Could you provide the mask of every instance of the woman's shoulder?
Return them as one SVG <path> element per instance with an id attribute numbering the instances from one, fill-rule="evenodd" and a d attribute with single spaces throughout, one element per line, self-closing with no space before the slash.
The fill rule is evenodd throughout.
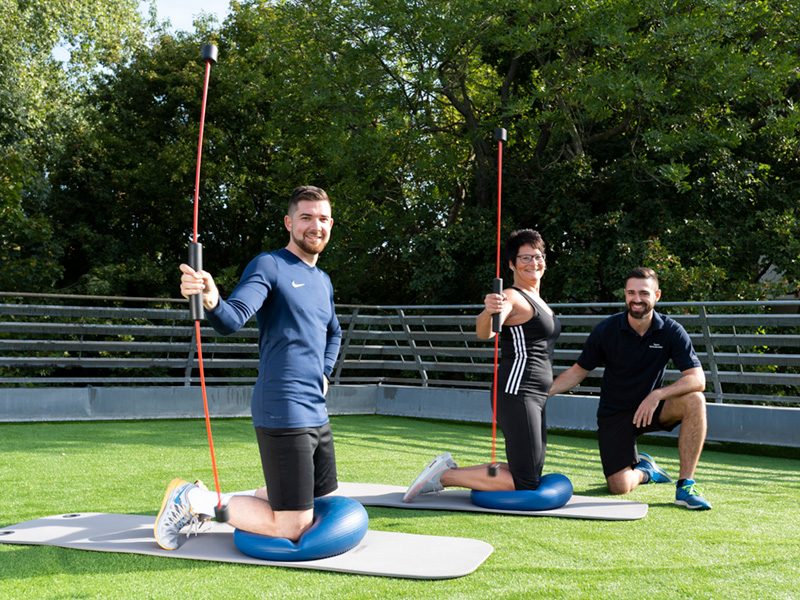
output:
<path id="1" fill-rule="evenodd" d="M 531 306 L 532 298 L 521 289 L 514 287 L 510 287 L 503 290 L 508 299 L 512 304 L 512 306 L 519 306 L 524 307 Z"/>

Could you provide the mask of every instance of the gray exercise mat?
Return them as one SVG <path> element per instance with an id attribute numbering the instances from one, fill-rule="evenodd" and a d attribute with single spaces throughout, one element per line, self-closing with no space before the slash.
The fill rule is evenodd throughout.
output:
<path id="1" fill-rule="evenodd" d="M 209 521 L 198 535 L 187 538 L 181 533 L 181 547 L 172 551 L 163 550 L 157 545 L 153 533 L 155 516 L 96 513 L 76 513 L 45 517 L 0 529 L 0 542 L 9 544 L 54 546 L 75 549 L 152 555 L 165 557 L 332 571 L 365 575 L 420 579 L 444 579 L 460 577 L 475 571 L 494 550 L 490 544 L 475 539 L 433 536 L 369 530 L 357 547 L 341 555 L 321 560 L 292 562 L 259 560 L 241 553 L 233 543 L 233 528 L 226 524 Z"/>
<path id="2" fill-rule="evenodd" d="M 336 495 L 346 496 L 356 500 L 365 506 L 373 506 L 425 510 L 441 510 L 479 512 L 530 516 L 570 518 L 596 520 L 635 520 L 645 518 L 649 506 L 643 503 L 620 499 L 599 498 L 575 495 L 561 508 L 544 511 L 528 511 L 493 509 L 477 506 L 470 501 L 470 490 L 458 489 L 447 489 L 437 494 L 433 493 L 419 495 L 411 503 L 403 503 L 402 498 L 407 488 L 400 486 L 340 482 Z"/>

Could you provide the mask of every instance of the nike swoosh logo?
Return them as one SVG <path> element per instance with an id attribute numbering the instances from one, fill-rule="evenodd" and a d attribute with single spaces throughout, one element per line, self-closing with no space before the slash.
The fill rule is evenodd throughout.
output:
<path id="1" fill-rule="evenodd" d="M 299 284 L 294 281 L 292 281 L 292 285 L 294 288 L 298 288 L 303 286 L 306 284 L 304 283 L 299 283 Z"/>

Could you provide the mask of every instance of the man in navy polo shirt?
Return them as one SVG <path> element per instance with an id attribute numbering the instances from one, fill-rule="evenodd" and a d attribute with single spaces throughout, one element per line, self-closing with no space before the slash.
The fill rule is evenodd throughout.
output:
<path id="1" fill-rule="evenodd" d="M 638 452 L 636 440 L 639 435 L 655 431 L 670 431 L 681 424 L 678 443 L 680 467 L 675 503 L 695 510 L 709 510 L 711 506 L 697 489 L 694 476 L 706 435 L 705 376 L 686 330 L 672 319 L 653 310 L 661 295 L 656 274 L 652 269 L 640 267 L 629 272 L 625 286 L 626 311 L 609 317 L 596 326 L 589 336 L 576 363 L 553 381 L 549 396 L 566 392 L 579 384 L 596 367 L 605 365 L 597 414 L 599 450 L 608 487 L 612 494 L 627 494 L 642 483 L 667 483 L 672 481 L 650 456 Z M 683 376 L 668 386 L 663 385 L 666 367 L 670 359 Z"/>

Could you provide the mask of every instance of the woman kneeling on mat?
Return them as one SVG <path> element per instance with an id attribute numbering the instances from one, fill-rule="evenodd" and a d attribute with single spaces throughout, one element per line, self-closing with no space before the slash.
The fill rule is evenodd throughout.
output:
<path id="1" fill-rule="evenodd" d="M 492 315 L 499 314 L 502 327 L 500 338 L 501 358 L 497 375 L 497 422 L 505 438 L 507 463 L 497 463 L 496 476 L 489 473 L 490 464 L 458 468 L 449 452 L 434 458 L 406 491 L 403 500 L 408 503 L 420 494 L 440 491 L 446 487 L 459 487 L 482 491 L 536 490 L 539 485 L 546 454 L 546 432 L 545 405 L 553 379 L 552 366 L 554 345 L 562 327 L 553 312 L 540 297 L 540 284 L 545 271 L 545 244 L 540 234 L 530 228 L 512 232 L 506 243 L 506 257 L 514 277 L 513 285 L 501 294 L 487 294 L 484 301 L 485 308 L 476 319 L 476 333 L 481 340 L 493 338 Z"/>

